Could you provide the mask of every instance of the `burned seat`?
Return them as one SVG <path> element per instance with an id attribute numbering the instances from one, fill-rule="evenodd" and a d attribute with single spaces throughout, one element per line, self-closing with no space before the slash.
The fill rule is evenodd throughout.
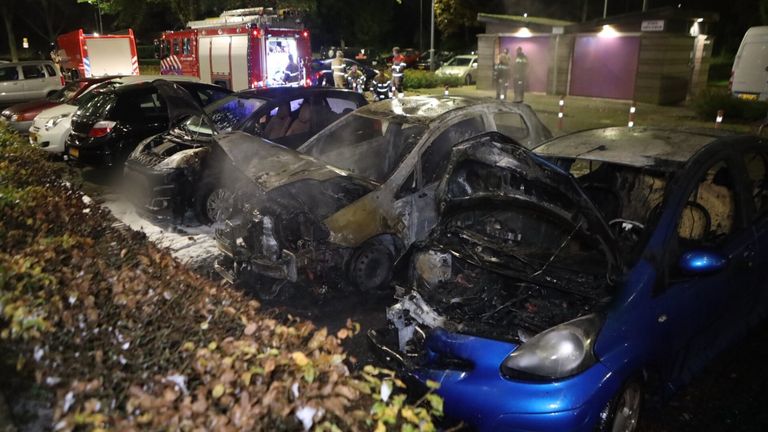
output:
<path id="1" fill-rule="evenodd" d="M 290 106 L 288 103 L 284 103 L 279 106 L 277 114 L 269 121 L 265 129 L 264 134 L 265 138 L 274 140 L 285 136 L 292 122 Z"/>
<path id="2" fill-rule="evenodd" d="M 305 103 L 301 106 L 298 117 L 290 126 L 287 131 L 286 135 L 295 135 L 310 132 L 311 128 L 311 120 L 312 118 L 310 105 L 307 103 Z"/>

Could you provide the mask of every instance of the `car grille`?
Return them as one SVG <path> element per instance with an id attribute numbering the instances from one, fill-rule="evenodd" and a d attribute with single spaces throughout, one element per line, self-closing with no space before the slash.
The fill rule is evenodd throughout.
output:
<path id="1" fill-rule="evenodd" d="M 143 152 L 139 154 L 131 157 L 132 162 L 139 164 L 145 167 L 150 168 L 154 167 L 158 165 L 166 159 L 166 158 L 150 152 Z"/>

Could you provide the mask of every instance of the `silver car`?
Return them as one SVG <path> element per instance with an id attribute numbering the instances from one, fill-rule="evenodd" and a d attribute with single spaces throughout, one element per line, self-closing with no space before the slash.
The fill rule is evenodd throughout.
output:
<path id="1" fill-rule="evenodd" d="M 217 271 L 232 282 L 254 273 L 273 279 L 293 281 L 309 279 L 336 286 L 332 281 L 342 279 L 363 290 L 376 290 L 387 286 L 394 262 L 411 244 L 424 238 L 437 221 L 436 187 L 445 170 L 453 146 L 468 138 L 487 131 L 501 131 L 529 149 L 552 136 L 528 105 L 503 103 L 497 100 L 456 97 L 408 97 L 378 102 L 359 109 L 333 124 L 295 151 L 240 133 L 233 133 L 218 140 L 218 145 L 249 180 L 237 192 L 246 217 L 215 232 L 219 247 L 228 256 L 217 264 Z M 275 295 L 274 290 L 261 295 Z"/>
<path id="2" fill-rule="evenodd" d="M 52 94 L 63 87 L 64 79 L 54 62 L 38 60 L 39 61 L 29 61 L 0 63 L 0 105 L 5 105 L 43 98 Z"/>

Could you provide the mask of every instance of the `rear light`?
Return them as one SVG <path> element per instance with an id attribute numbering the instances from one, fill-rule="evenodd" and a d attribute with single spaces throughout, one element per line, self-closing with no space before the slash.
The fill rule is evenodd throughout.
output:
<path id="1" fill-rule="evenodd" d="M 310 87 L 311 85 L 312 84 L 310 79 L 306 79 L 305 82 L 305 87 Z"/>
<path id="2" fill-rule="evenodd" d="M 302 37 L 307 38 L 309 37 L 309 32 L 306 30 L 305 29 L 302 33 Z"/>
<path id="3" fill-rule="evenodd" d="M 254 29 L 252 33 L 254 37 L 259 38 L 261 37 L 261 30 L 257 28 L 258 29 Z"/>
<path id="4" fill-rule="evenodd" d="M 63 75 L 60 75 L 60 81 L 62 86 L 63 86 L 67 83 L 65 83 L 65 79 Z"/>
<path id="5" fill-rule="evenodd" d="M 92 127 L 88 134 L 89 137 L 93 138 L 97 138 L 105 136 L 109 134 L 112 130 L 116 123 L 112 121 L 99 121 Z"/>
<path id="6" fill-rule="evenodd" d="M 38 112 L 31 111 L 19 115 L 20 119 L 20 121 L 29 121 L 33 120 L 37 116 Z"/>

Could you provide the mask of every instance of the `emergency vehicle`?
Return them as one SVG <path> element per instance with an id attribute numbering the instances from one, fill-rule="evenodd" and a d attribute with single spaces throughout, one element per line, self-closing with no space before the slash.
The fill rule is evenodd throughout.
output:
<path id="1" fill-rule="evenodd" d="M 137 52 L 134 35 L 130 28 L 124 33 L 103 35 L 84 33 L 82 28 L 68 33 L 60 35 L 57 39 L 57 51 L 54 60 L 58 62 L 63 74 L 73 79 L 118 75 L 139 75 L 139 69 Z"/>
<path id="2" fill-rule="evenodd" d="M 171 74 L 195 76 L 204 82 L 215 84 L 234 90 L 285 85 L 300 85 L 309 86 L 311 52 L 309 31 L 303 26 L 298 11 L 290 9 L 275 11 L 271 8 L 259 7 L 226 11 L 216 18 L 188 22 L 188 29 L 164 32 L 158 46 L 161 63 L 161 74 Z M 295 64 L 289 67 L 289 56 Z"/>

